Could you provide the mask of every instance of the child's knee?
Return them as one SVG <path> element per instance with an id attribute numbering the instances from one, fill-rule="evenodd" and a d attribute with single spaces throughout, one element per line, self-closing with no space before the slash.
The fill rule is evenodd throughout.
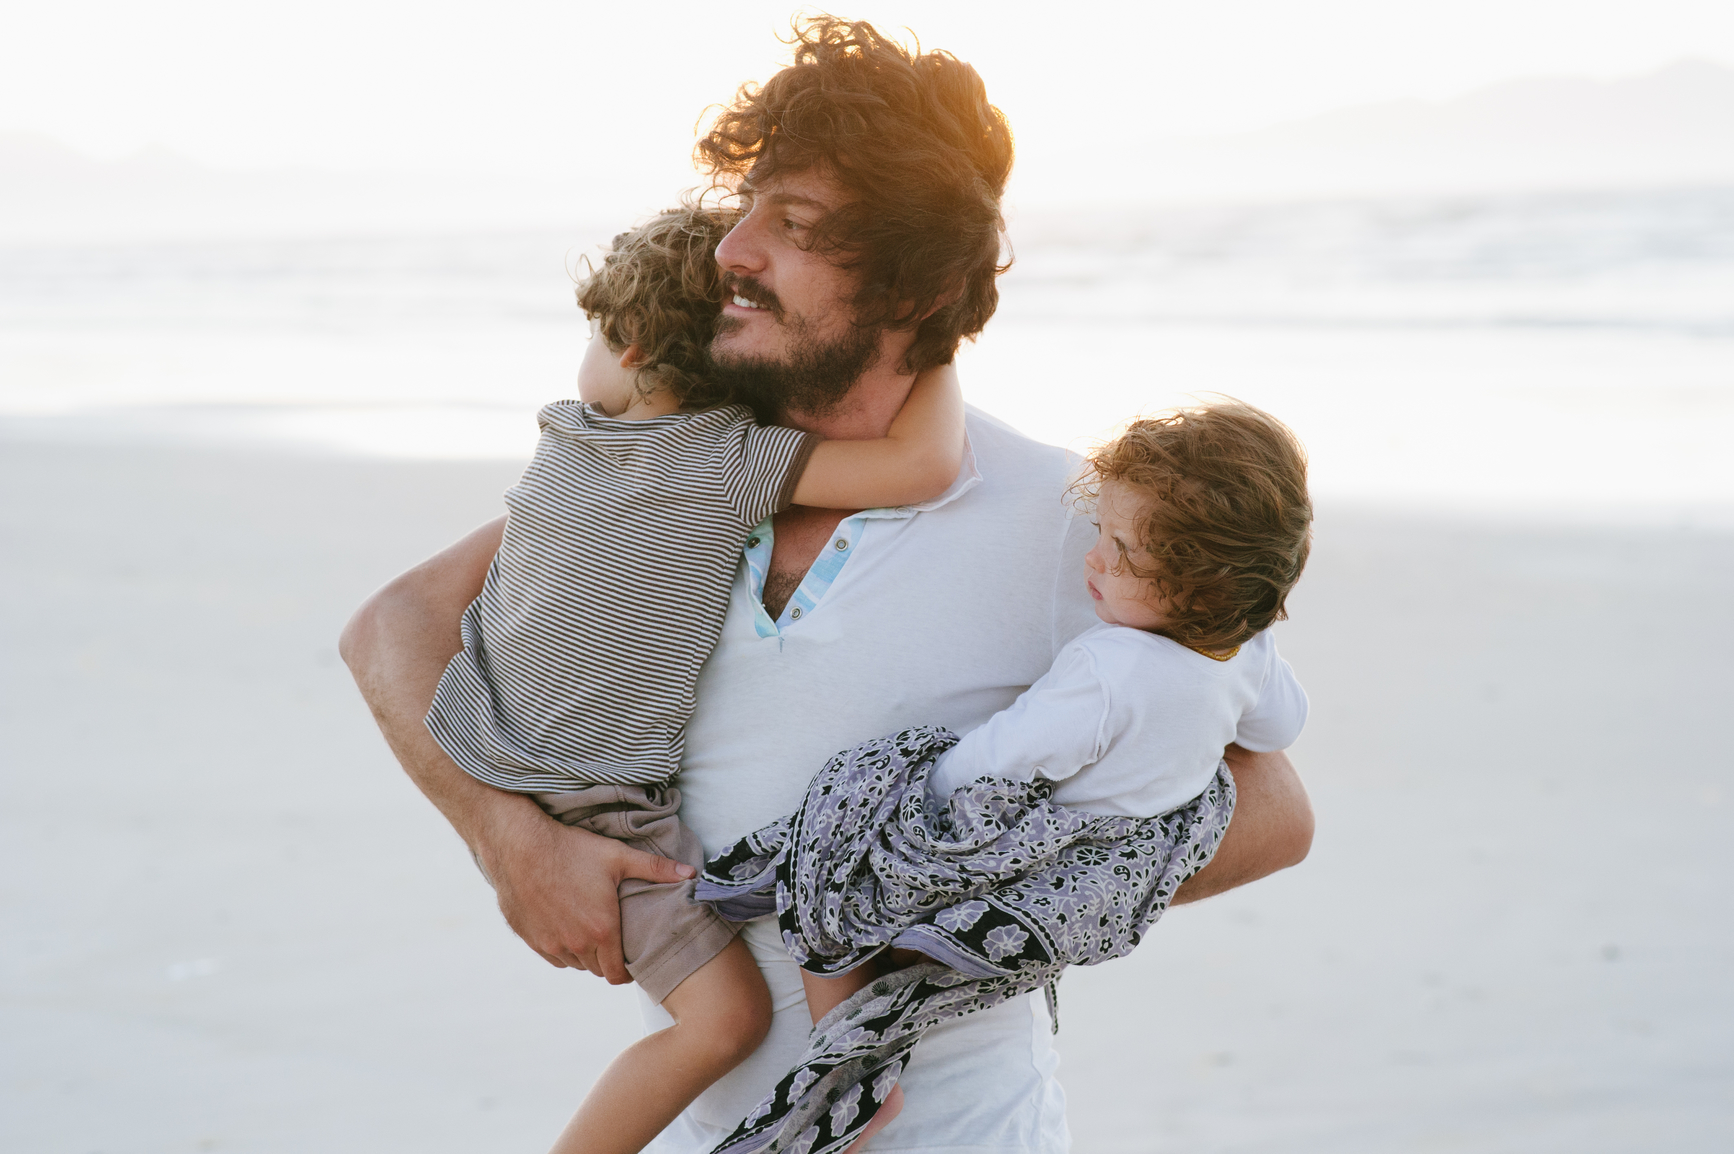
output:
<path id="1" fill-rule="evenodd" d="M 723 1067 L 731 1068 L 743 1061 L 755 1051 L 769 1033 L 772 1014 L 768 995 L 759 999 L 748 992 L 742 996 L 691 1009 L 680 1018 L 680 1029 L 691 1037 L 692 1043 L 704 1053 L 709 1061 Z"/>
<path id="2" fill-rule="evenodd" d="M 736 1038 L 744 1048 L 741 1057 L 747 1056 L 761 1044 L 770 1031 L 773 1013 L 769 991 L 762 980 L 755 983 L 745 984 L 726 1011 L 724 1028 L 730 1037 Z"/>
<path id="3" fill-rule="evenodd" d="M 731 1036 L 735 1038 L 740 1049 L 740 1058 L 744 1059 L 759 1047 L 768 1035 L 772 1024 L 772 1011 L 768 995 L 761 1000 L 751 1000 L 735 1008 L 729 1026 Z"/>
<path id="4" fill-rule="evenodd" d="M 708 1063 L 730 1069 L 755 1051 L 769 1033 L 773 1013 L 769 992 L 749 954 L 737 943 L 674 992 L 664 1003 L 695 1051 L 701 1052 Z"/>

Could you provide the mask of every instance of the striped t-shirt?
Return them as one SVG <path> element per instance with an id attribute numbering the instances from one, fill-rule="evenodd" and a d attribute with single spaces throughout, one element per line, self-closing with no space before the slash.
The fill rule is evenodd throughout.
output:
<path id="1" fill-rule="evenodd" d="M 457 764 L 491 786 L 519 792 L 556 792 L 587 783 L 651 785 L 668 781 L 679 766 L 698 673 L 718 639 L 744 542 L 753 526 L 786 507 L 818 438 L 794 429 L 760 425 L 739 405 L 633 421 L 608 418 L 577 401 L 548 404 L 538 416 L 542 435 L 533 460 L 506 498 L 509 513 L 503 539 L 479 596 L 462 616 L 463 649 L 448 663 L 426 720 L 433 737 Z"/>

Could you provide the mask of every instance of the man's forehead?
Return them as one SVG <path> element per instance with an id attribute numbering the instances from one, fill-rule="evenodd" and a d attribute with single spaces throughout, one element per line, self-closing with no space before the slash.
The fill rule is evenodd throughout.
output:
<path id="1" fill-rule="evenodd" d="M 742 180 L 739 191 L 744 198 L 756 201 L 771 201 L 784 204 L 799 205 L 827 211 L 840 205 L 846 198 L 845 190 L 834 180 L 814 169 L 800 172 L 755 176 L 750 173 Z"/>

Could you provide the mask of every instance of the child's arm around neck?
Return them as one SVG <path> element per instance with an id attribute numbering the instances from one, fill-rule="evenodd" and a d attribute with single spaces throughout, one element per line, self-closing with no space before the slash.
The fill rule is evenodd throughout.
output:
<path id="1" fill-rule="evenodd" d="M 922 371 L 884 437 L 865 440 L 827 440 L 816 447 L 793 493 L 793 503 L 823 508 L 854 509 L 911 504 L 937 498 L 953 484 L 961 467 L 964 449 L 964 411 L 955 366 L 946 365 Z"/>

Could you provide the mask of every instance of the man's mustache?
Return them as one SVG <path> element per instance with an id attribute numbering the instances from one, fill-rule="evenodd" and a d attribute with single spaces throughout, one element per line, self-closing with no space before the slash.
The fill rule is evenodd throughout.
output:
<path id="1" fill-rule="evenodd" d="M 724 289 L 731 295 L 738 295 L 771 311 L 775 319 L 782 320 L 783 309 L 775 293 L 751 276 L 731 273 L 724 273 L 723 280 Z"/>

